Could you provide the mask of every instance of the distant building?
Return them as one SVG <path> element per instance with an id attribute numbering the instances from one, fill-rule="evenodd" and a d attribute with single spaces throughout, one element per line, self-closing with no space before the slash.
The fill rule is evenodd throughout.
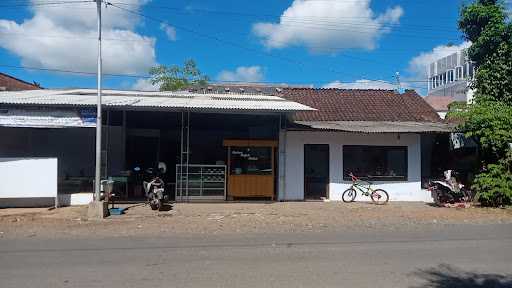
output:
<path id="1" fill-rule="evenodd" d="M 30 83 L 14 77 L 0 72 L 0 91 L 13 91 L 32 90 L 41 89 L 40 85 L 37 83 Z"/>
<path id="2" fill-rule="evenodd" d="M 475 69 L 467 54 L 467 48 L 437 60 L 427 67 L 428 79 L 428 95 L 425 99 L 431 106 L 435 108 L 443 118 L 446 113 L 448 104 L 455 101 L 468 102 L 472 100 L 473 91 L 469 87 L 469 81 L 474 77 Z"/>

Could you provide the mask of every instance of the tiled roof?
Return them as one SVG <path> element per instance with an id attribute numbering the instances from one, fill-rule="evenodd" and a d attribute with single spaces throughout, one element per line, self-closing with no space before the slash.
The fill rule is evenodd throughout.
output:
<path id="1" fill-rule="evenodd" d="M 27 82 L 6 74 L 0 72 L 0 90 L 7 91 L 15 91 L 28 90 L 41 89 L 40 87 L 34 84 L 30 83 Z"/>
<path id="2" fill-rule="evenodd" d="M 437 96 L 429 95 L 431 96 L 426 96 L 424 99 L 434 110 L 439 111 L 448 111 L 448 105 L 455 101 L 454 97 L 448 96 Z"/>
<path id="3" fill-rule="evenodd" d="M 264 95 L 278 96 L 284 88 L 306 88 L 310 86 L 304 85 L 275 84 L 244 83 L 210 83 L 206 86 L 202 87 L 192 87 L 188 90 L 193 93 L 219 93 L 224 94 L 228 93 L 241 94 Z"/>
<path id="4" fill-rule="evenodd" d="M 404 93 L 400 94 L 392 90 L 376 90 L 322 89 L 285 88 L 280 96 L 289 100 L 297 102 L 308 106 L 317 109 L 317 111 L 311 111 L 297 112 L 294 117 L 294 121 L 377 121 L 400 122 L 440 122 L 441 120 L 433 108 L 426 103 L 415 91 L 408 90 Z"/>

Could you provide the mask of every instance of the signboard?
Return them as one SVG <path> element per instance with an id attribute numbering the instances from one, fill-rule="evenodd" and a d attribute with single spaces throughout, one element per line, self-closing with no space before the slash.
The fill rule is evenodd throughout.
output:
<path id="1" fill-rule="evenodd" d="M 37 108 L 5 108 L 0 110 L 0 126 L 9 127 L 45 128 L 88 127 L 95 127 L 96 119 L 96 114 L 84 109 L 85 113 L 81 110 L 71 109 Z"/>

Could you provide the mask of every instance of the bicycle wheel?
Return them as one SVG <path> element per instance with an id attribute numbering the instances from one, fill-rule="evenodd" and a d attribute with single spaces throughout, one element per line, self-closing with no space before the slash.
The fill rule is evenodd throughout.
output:
<path id="1" fill-rule="evenodd" d="M 373 202 L 378 205 L 382 205 L 387 203 L 389 199 L 389 195 L 388 194 L 385 190 L 381 189 L 377 189 L 370 193 L 370 196 Z"/>
<path id="2" fill-rule="evenodd" d="M 353 202 L 355 200 L 356 196 L 356 191 L 355 189 L 351 187 L 343 192 L 342 197 L 343 202 Z"/>

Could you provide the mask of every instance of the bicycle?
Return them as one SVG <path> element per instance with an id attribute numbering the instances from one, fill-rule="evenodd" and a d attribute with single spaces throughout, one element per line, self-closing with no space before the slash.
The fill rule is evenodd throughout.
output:
<path id="1" fill-rule="evenodd" d="M 382 205 L 387 203 L 389 199 L 389 195 L 385 190 L 381 189 L 374 189 L 371 187 L 372 183 L 371 182 L 362 180 L 350 173 L 349 175 L 352 180 L 352 186 L 343 192 L 342 197 L 343 202 L 354 202 L 358 190 L 362 195 L 371 197 L 372 202 L 378 205 Z"/>

